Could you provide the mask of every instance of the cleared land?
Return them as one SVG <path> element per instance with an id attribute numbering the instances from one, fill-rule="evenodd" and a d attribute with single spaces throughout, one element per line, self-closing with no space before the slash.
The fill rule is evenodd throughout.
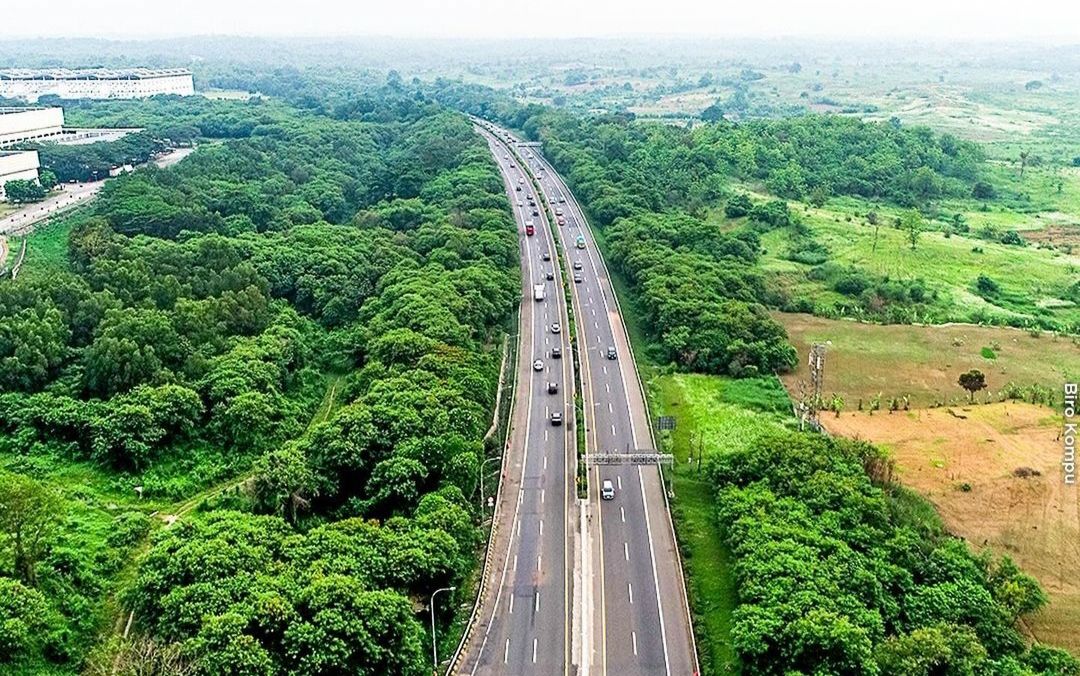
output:
<path id="1" fill-rule="evenodd" d="M 881 394 L 883 409 L 890 397 L 908 396 L 912 407 L 923 407 L 938 403 L 966 403 L 969 395 L 956 384 L 960 374 L 976 367 L 986 375 L 988 389 L 979 394 L 979 398 L 997 400 L 1003 387 L 1010 382 L 1023 386 L 1038 385 L 1059 393 L 1066 379 L 1080 376 L 1080 348 L 1073 339 L 1042 333 L 1037 335 L 1014 329 L 965 325 L 928 326 L 863 324 L 852 321 L 832 320 L 800 314 L 774 313 L 775 317 L 785 326 L 800 356 L 796 371 L 781 378 L 789 392 L 797 393 L 799 381 L 808 379 L 805 361 L 810 343 L 832 341 L 827 350 L 823 395 L 839 394 L 844 398 L 846 410 L 856 410 L 861 398 L 866 406 L 875 395 Z M 983 356 L 984 348 L 989 348 L 992 359 Z"/>
<path id="2" fill-rule="evenodd" d="M 994 404 L 898 412 L 894 414 L 843 413 L 839 418 L 827 415 L 822 419 L 830 433 L 862 438 L 889 448 L 896 462 L 901 482 L 931 500 L 949 530 L 965 539 L 975 548 L 989 547 L 994 553 L 1011 556 L 1024 570 L 1038 579 L 1052 601 L 1026 625 L 1033 637 L 1080 654 L 1080 581 L 1075 574 L 1080 568 L 1080 500 L 1076 486 L 1065 486 L 1062 470 L 1061 418 L 1045 407 L 1019 403 Z"/>

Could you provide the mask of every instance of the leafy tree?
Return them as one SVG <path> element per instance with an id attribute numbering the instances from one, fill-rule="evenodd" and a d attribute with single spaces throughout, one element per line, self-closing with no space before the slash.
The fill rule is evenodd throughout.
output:
<path id="1" fill-rule="evenodd" d="M 906 211 L 902 219 L 901 227 L 903 231 L 912 251 L 916 250 L 917 243 L 923 229 L 923 220 L 921 214 L 915 210 Z"/>
<path id="2" fill-rule="evenodd" d="M 8 201 L 18 204 L 36 202 L 43 200 L 47 196 L 47 192 L 45 188 L 35 180 L 14 179 L 6 182 L 3 187 Z"/>
<path id="3" fill-rule="evenodd" d="M 973 369 L 961 374 L 958 379 L 958 383 L 961 387 L 969 392 L 969 401 L 973 402 L 973 398 L 975 393 L 987 387 L 985 376 L 982 372 L 977 369 Z"/>
<path id="4" fill-rule="evenodd" d="M 51 489 L 23 475 L 3 472 L 0 476 L 0 534 L 13 565 L 14 573 L 25 585 L 32 587 L 37 585 L 37 565 L 52 543 L 63 516 L 63 505 L 58 495 Z"/>

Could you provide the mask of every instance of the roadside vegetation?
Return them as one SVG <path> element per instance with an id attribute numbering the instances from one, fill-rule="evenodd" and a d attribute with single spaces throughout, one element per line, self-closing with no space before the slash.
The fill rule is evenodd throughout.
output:
<path id="1" fill-rule="evenodd" d="M 439 587 L 458 586 L 460 595 L 441 597 L 435 616 L 443 630 L 455 624 L 481 545 L 475 490 L 494 403 L 503 335 L 518 297 L 516 235 L 489 151 L 463 116 L 434 105 L 400 104 L 393 89 L 375 92 L 377 123 L 307 116 L 285 104 L 216 103 L 203 124 L 223 109 L 247 131 L 207 144 L 170 170 L 145 169 L 110 181 L 92 206 L 35 232 L 27 275 L 0 285 L 0 501 L 5 505 L 0 552 L 4 638 L 0 661 L 6 674 L 141 673 L 172 667 L 200 672 L 422 674 L 431 670 L 426 600 Z M 127 106 L 128 119 L 152 127 L 156 115 L 185 114 L 186 100 L 102 104 L 107 111 Z"/>

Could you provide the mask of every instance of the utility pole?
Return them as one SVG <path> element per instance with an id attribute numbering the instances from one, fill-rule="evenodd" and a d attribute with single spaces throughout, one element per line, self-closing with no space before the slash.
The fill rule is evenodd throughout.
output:
<path id="1" fill-rule="evenodd" d="M 433 655 L 433 675 L 437 676 L 438 672 L 439 663 L 437 655 L 437 647 L 435 625 L 435 597 L 439 592 L 448 591 L 453 591 L 457 587 L 448 587 L 435 590 L 432 594 L 430 600 L 431 622 L 432 645 Z"/>

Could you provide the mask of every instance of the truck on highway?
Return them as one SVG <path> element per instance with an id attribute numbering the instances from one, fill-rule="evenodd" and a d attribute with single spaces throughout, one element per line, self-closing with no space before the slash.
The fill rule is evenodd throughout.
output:
<path id="1" fill-rule="evenodd" d="M 537 284 L 534 284 L 534 300 L 538 302 L 545 300 L 545 285 L 541 283 Z"/>
<path id="2" fill-rule="evenodd" d="M 533 236 L 535 232 L 534 222 L 530 219 L 525 221 L 525 227 L 526 235 Z"/>
<path id="3" fill-rule="evenodd" d="M 585 239 L 583 235 L 579 234 L 576 239 L 575 244 L 576 248 L 580 249 L 584 249 L 586 245 Z"/>

